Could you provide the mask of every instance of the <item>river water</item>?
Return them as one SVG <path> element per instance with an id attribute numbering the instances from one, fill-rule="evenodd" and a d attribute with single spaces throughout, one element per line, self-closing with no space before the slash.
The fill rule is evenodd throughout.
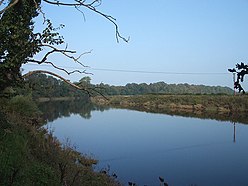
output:
<path id="1" fill-rule="evenodd" d="M 73 103 L 60 102 L 56 104 L 52 103 L 41 105 L 41 110 L 47 111 L 46 117 L 48 122 L 46 127 L 54 131 L 54 135 L 63 143 L 70 139 L 71 144 L 75 146 L 77 150 L 92 157 L 100 161 L 94 169 L 99 170 L 109 169 L 109 175 L 114 173 L 118 176 L 117 178 L 124 186 L 129 182 L 134 182 L 138 185 L 146 185 L 151 186 L 160 184 L 158 176 L 163 177 L 169 185 L 181 186 L 188 185 L 235 186 L 248 185 L 248 125 L 226 121 L 221 121 L 206 119 L 202 119 L 143 112 L 131 110 L 99 107 L 87 103 L 82 103 L 77 106 Z"/>

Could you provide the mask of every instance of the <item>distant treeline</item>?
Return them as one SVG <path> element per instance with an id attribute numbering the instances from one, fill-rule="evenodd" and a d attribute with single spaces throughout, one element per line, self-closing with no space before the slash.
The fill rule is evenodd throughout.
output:
<path id="1" fill-rule="evenodd" d="M 152 83 L 148 84 L 144 83 L 138 84 L 134 83 L 130 83 L 124 86 L 109 86 L 111 85 L 101 83 L 99 86 L 103 88 L 101 90 L 104 95 L 134 95 L 155 94 L 232 94 L 233 92 L 232 88 L 227 87 L 215 86 L 195 85 L 191 85 L 186 83 L 182 84 L 168 84 L 164 82 L 159 82 L 155 83 Z"/>
<path id="2" fill-rule="evenodd" d="M 168 84 L 164 82 L 151 83 L 149 84 L 143 83 L 139 84 L 133 83 L 129 83 L 124 86 L 115 86 L 101 83 L 96 85 L 91 84 L 91 78 L 86 76 L 82 78 L 79 82 L 74 82 L 74 84 L 86 86 L 96 90 L 102 94 L 107 96 L 110 95 L 134 95 L 157 94 L 217 94 L 232 94 L 233 90 L 228 87 L 215 86 L 195 85 L 191 85 L 186 83 L 182 84 Z M 77 90 L 64 82 L 60 80 L 44 74 L 34 74 L 27 79 L 26 84 L 26 89 L 29 89 L 32 93 L 33 97 L 79 97 L 86 96 L 86 94 L 79 90 Z M 96 95 L 96 93 L 93 92 L 93 95 Z"/>

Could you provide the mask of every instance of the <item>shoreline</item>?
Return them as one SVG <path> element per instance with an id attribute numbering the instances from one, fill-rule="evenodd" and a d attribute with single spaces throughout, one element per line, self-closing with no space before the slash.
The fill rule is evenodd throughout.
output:
<path id="1" fill-rule="evenodd" d="M 248 96 L 238 96 L 216 95 L 141 95 L 139 96 L 108 96 L 108 100 L 101 97 L 92 97 L 91 100 L 94 103 L 98 105 L 109 106 L 117 108 L 121 108 L 137 110 L 147 112 L 158 113 L 162 113 L 170 115 L 176 115 L 189 117 L 206 118 L 227 121 L 235 122 L 239 122 L 248 124 L 248 120 L 246 117 L 248 110 Z"/>
<path id="2" fill-rule="evenodd" d="M 95 185 L 116 186 L 121 185 L 118 181 L 106 172 L 106 173 L 94 171 L 94 165 L 98 163 L 98 160 L 78 152 L 75 147 L 71 146 L 70 141 L 65 144 L 63 144 L 47 130 L 41 127 L 44 123 L 40 117 L 40 113 L 35 103 L 31 97 L 18 96 L 11 99 L 0 99 L 0 105 L 1 109 L 0 116 L 0 126 L 2 130 L 0 132 L 0 163 L 1 167 L 0 172 L 1 177 L 0 184 L 7 185 L 33 185 L 35 184 L 42 185 Z M 52 99 L 55 100 L 62 100 L 60 99 Z"/>

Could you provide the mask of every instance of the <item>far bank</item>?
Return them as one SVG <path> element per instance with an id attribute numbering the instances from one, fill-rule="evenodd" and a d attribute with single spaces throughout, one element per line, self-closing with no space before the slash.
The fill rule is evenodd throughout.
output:
<path id="1" fill-rule="evenodd" d="M 192 117 L 209 118 L 224 120 L 228 119 L 235 122 L 239 122 L 248 123 L 248 121 L 246 118 L 246 114 L 248 110 L 248 96 L 244 95 L 235 95 L 237 96 L 229 95 L 139 95 L 135 96 L 110 96 L 106 99 L 100 96 L 94 97 L 91 98 L 92 102 L 99 105 L 107 105 L 115 107 L 123 108 L 132 109 L 149 112 L 165 113 L 172 115 L 180 115 Z"/>

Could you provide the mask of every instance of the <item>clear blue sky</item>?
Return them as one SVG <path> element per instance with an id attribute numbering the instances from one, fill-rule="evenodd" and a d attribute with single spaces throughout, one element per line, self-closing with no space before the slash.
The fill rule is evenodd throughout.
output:
<path id="1" fill-rule="evenodd" d="M 90 76 L 93 83 L 105 83 L 117 85 L 124 85 L 131 82 L 138 83 L 144 82 L 147 83 L 163 81 L 167 83 L 183 83 L 226 86 L 233 87 L 232 74 L 227 72 L 227 68 L 233 68 L 235 64 L 241 62 L 248 63 L 248 0 L 159 0 L 155 1 L 129 0 L 103 0 L 102 5 L 98 7 L 99 10 L 116 18 L 119 26 L 119 30 L 122 35 L 126 37 L 130 37 L 130 43 L 121 42 L 117 43 L 115 37 L 115 30 L 113 25 L 104 18 L 94 13 L 87 10 L 83 10 L 85 15 L 86 22 L 81 14 L 73 8 L 64 8 L 44 4 L 43 9 L 47 17 L 53 20 L 55 26 L 61 23 L 67 25 L 61 32 L 69 46 L 69 48 L 78 51 L 78 54 L 88 51 L 93 50 L 90 54 L 84 56 L 80 59 L 84 64 L 90 66 L 86 71 L 95 74 Z M 54 56 L 49 60 L 53 60 L 58 66 L 77 67 L 73 62 L 59 56 Z M 159 72 L 166 72 L 164 73 L 144 73 L 105 71 L 96 69 L 104 69 Z M 77 81 L 83 76 L 79 74 L 78 75 L 64 76 L 73 81 Z M 23 67 L 26 71 L 38 66 L 27 65 Z M 39 30 L 41 17 L 35 21 Z M 244 87 L 247 87 L 244 82 Z"/>

